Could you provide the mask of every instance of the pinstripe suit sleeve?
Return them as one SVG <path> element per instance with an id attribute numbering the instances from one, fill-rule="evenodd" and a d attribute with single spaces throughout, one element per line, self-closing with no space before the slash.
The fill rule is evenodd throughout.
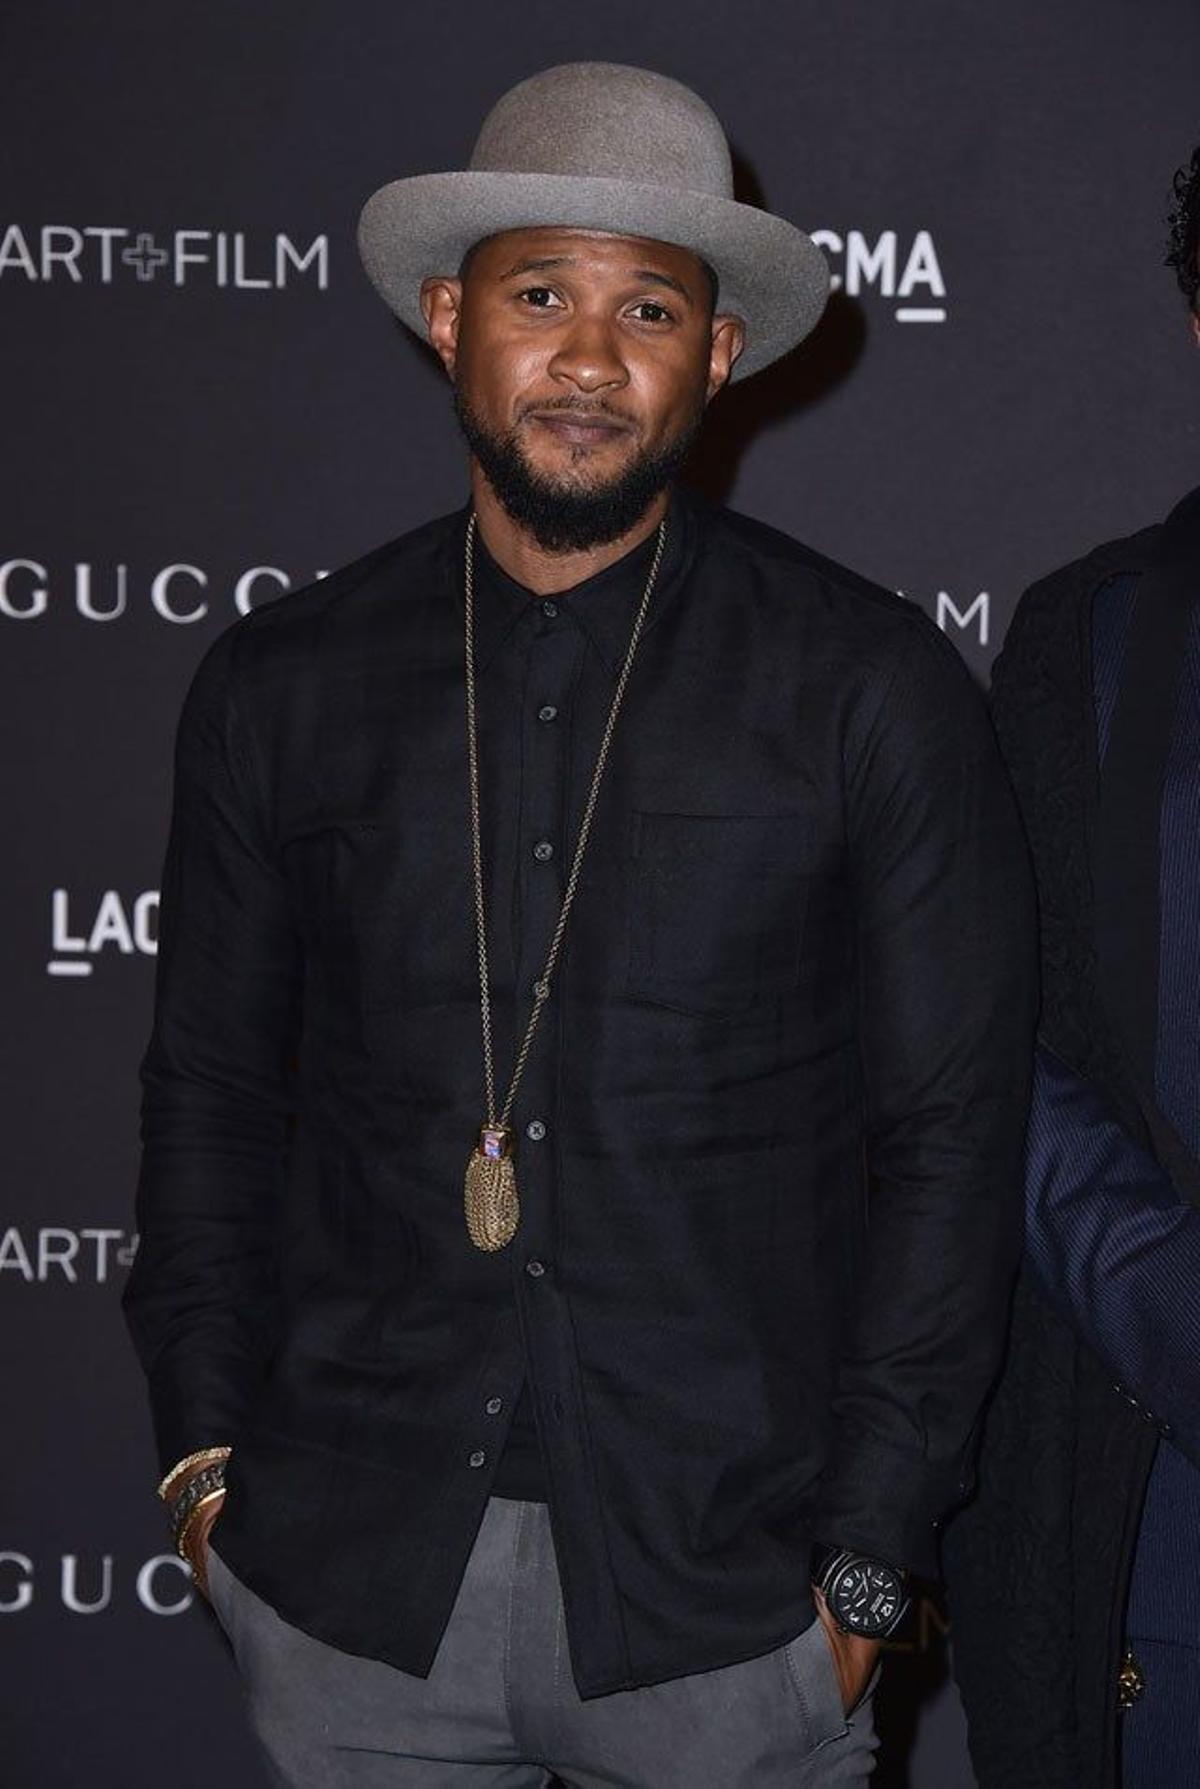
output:
<path id="1" fill-rule="evenodd" d="M 1118 1388 L 1195 1462 L 1200 1465 L 1200 1210 L 1182 1197 L 1158 1162 L 1117 1123 L 1102 1093 L 1043 1045 L 1037 1052 L 1026 1155 L 1026 1240 L 1029 1257 L 1046 1293 L 1119 1380 Z"/>

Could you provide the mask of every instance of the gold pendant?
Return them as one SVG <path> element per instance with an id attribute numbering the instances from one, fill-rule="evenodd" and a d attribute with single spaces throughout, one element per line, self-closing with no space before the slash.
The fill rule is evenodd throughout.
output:
<path id="1" fill-rule="evenodd" d="M 515 1234 L 519 1218 L 519 1207 L 513 1153 L 513 1133 L 508 1127 L 483 1125 L 479 1134 L 479 1141 L 468 1162 L 465 1179 L 465 1212 L 467 1228 L 472 1241 L 481 1251 L 494 1252 L 504 1247 Z"/>

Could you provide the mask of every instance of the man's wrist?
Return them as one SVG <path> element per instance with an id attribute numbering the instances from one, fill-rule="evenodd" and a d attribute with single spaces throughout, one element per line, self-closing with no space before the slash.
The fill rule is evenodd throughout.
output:
<path id="1" fill-rule="evenodd" d="M 178 1461 L 158 1485 L 158 1495 L 167 1504 L 176 1552 L 190 1565 L 197 1588 L 206 1593 L 205 1546 L 208 1534 L 224 1503 L 225 1491 L 225 1465 L 232 1452 L 230 1444 L 219 1444 L 197 1450 Z"/>
<path id="2" fill-rule="evenodd" d="M 837 1628 L 848 1636 L 880 1642 L 892 1635 L 902 1622 L 910 1605 L 907 1569 L 854 1549 L 818 1545 L 812 1550 L 812 1580 Z"/>
<path id="3" fill-rule="evenodd" d="M 202 1560 L 203 1553 L 197 1544 L 206 1537 L 209 1528 L 223 1505 L 225 1493 L 223 1486 L 209 1491 L 195 1504 L 181 1524 L 176 1534 L 176 1549 L 180 1557 L 186 1560 L 196 1569 L 198 1551 Z"/>
<path id="4" fill-rule="evenodd" d="M 185 1524 L 177 1543 L 177 1552 L 190 1568 L 195 1587 L 207 1596 L 207 1558 L 209 1533 L 220 1515 L 225 1495 L 223 1489 L 210 1494 L 197 1505 Z"/>

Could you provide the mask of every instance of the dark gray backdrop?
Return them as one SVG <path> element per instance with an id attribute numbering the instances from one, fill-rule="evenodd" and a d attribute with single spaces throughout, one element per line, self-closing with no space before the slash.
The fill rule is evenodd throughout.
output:
<path id="1" fill-rule="evenodd" d="M 373 187 L 400 173 L 462 165 L 481 115 L 501 90 L 536 67 L 584 55 L 640 62 L 684 78 L 716 105 L 739 151 L 744 190 L 819 232 L 846 287 L 806 351 L 723 399 L 696 469 L 705 486 L 914 598 L 934 612 L 983 677 L 1024 583 L 1098 540 L 1153 521 L 1195 480 L 1195 377 L 1180 303 L 1160 263 L 1168 176 L 1199 133 L 1200 13 L 1192 0 L 1011 0 L 1001 9 L 937 0 L 735 0 L 646 4 L 397 7 L 381 0 L 79 6 L 51 2 L 9 10 L 5 31 L 0 273 L 7 491 L 0 544 L 0 713 L 4 720 L 3 1205 L 0 1211 L 0 1342 L 7 1386 L 0 1520 L 5 1782 L 14 1788 L 262 1782 L 239 1725 L 237 1684 L 221 1634 L 168 1559 L 143 1392 L 116 1302 L 130 1260 L 139 1056 L 147 1035 L 171 737 L 183 689 L 203 649 L 239 608 L 300 584 L 463 499 L 463 466 L 440 375 L 369 291 L 352 246 L 357 209 Z M 967 1788 L 959 1718 L 932 1609 L 926 1648 L 889 1668 L 886 1783 Z"/>

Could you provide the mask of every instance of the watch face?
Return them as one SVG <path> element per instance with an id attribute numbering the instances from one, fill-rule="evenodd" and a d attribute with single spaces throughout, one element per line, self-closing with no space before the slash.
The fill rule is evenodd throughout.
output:
<path id="1" fill-rule="evenodd" d="M 836 1619 L 847 1629 L 865 1635 L 881 1634 L 888 1629 L 900 1610 L 904 1595 L 902 1582 L 898 1574 L 885 1565 L 861 1558 L 849 1561 L 838 1570 L 827 1592 L 827 1599 Z"/>

